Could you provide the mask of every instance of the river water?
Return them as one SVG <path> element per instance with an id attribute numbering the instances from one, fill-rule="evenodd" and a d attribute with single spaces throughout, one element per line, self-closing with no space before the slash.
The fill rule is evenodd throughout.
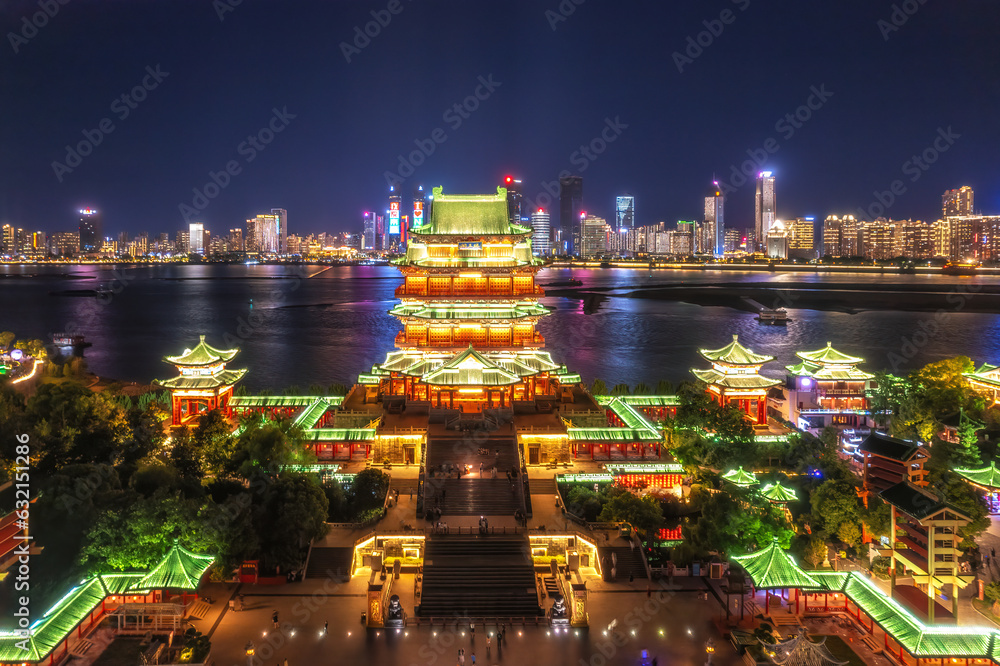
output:
<path id="1" fill-rule="evenodd" d="M 142 383 L 171 376 L 175 370 L 160 359 L 193 344 L 203 333 L 214 346 L 237 345 L 243 350 L 230 365 L 250 369 L 244 383 L 253 389 L 350 383 L 384 358 L 401 326 L 387 312 L 394 304 L 394 290 L 402 281 L 397 269 L 386 266 L 310 266 L 162 265 L 112 270 L 105 266 L 0 266 L 0 328 L 21 336 L 47 339 L 52 332 L 82 332 L 93 345 L 85 351 L 89 368 L 98 375 Z M 849 314 L 789 309 L 792 320 L 786 327 L 759 325 L 752 314 L 725 308 L 611 296 L 589 315 L 579 299 L 547 297 L 542 302 L 555 311 L 539 325 L 555 360 L 582 374 L 588 382 L 598 376 L 610 384 L 643 382 L 654 387 L 661 378 L 674 382 L 691 378 L 690 367 L 705 367 L 697 349 L 722 347 L 737 333 L 744 344 L 778 359 L 765 367 L 765 374 L 782 377 L 782 365 L 794 363 L 794 351 L 818 349 L 829 341 L 842 350 L 866 358 L 866 369 L 905 371 L 942 358 L 965 353 L 978 362 L 1000 363 L 1000 315 L 949 311 L 943 314 L 888 311 Z M 547 269 L 538 275 L 540 284 L 580 279 L 586 287 L 623 288 L 661 284 L 764 281 L 777 282 L 923 284 L 1000 283 L 997 277 L 960 278 L 936 275 L 902 275 L 689 271 L 617 269 Z M 55 296 L 49 292 L 102 287 L 115 291 L 107 298 Z"/>

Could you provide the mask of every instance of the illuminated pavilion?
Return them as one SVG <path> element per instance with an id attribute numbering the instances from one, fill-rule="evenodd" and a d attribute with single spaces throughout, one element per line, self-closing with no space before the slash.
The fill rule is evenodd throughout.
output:
<path id="1" fill-rule="evenodd" d="M 864 426 L 867 422 L 868 408 L 867 390 L 874 375 L 856 368 L 864 359 L 837 351 L 829 341 L 826 347 L 813 351 L 795 353 L 799 360 L 797 364 L 786 366 L 790 380 L 789 385 L 795 388 L 790 390 L 791 420 L 805 429 L 814 428 L 820 429 L 827 426 L 842 427 Z"/>
<path id="2" fill-rule="evenodd" d="M 971 373 L 964 373 L 963 375 L 973 388 L 982 393 L 990 398 L 992 405 L 1000 401 L 1000 367 L 986 363 L 983 363 Z"/>
<path id="3" fill-rule="evenodd" d="M 162 360 L 177 367 L 178 377 L 153 382 L 170 390 L 172 406 L 172 426 L 186 425 L 199 418 L 204 413 L 217 408 L 227 412 L 235 384 L 245 375 L 247 369 L 227 369 L 225 365 L 235 357 L 239 349 L 221 350 L 208 345 L 203 334 L 194 349 L 186 349 L 179 356 L 167 356 Z"/>
<path id="4" fill-rule="evenodd" d="M 561 390 L 581 381 L 543 351 L 544 340 L 535 324 L 550 311 L 537 302 L 543 293 L 534 280 L 543 263 L 531 254 L 531 230 L 509 220 L 505 188 L 489 195 L 447 195 L 435 187 L 429 223 L 411 229 L 406 256 L 396 263 L 406 280 L 395 292 L 401 302 L 390 311 L 404 326 L 395 341 L 397 350 L 388 354 L 387 360 L 359 379 L 379 398 L 429 402 L 432 407 L 474 412 L 547 397 L 559 398 Z"/>
<path id="5" fill-rule="evenodd" d="M 706 392 L 717 402 L 723 406 L 734 404 L 756 425 L 764 427 L 767 423 L 767 391 L 782 382 L 759 375 L 760 369 L 765 363 L 774 360 L 772 356 L 757 354 L 738 343 L 738 335 L 734 334 L 732 342 L 723 348 L 714 350 L 703 349 L 699 350 L 701 356 L 712 363 L 712 368 L 706 370 L 692 369 L 692 373 L 700 380 L 706 384 Z"/>

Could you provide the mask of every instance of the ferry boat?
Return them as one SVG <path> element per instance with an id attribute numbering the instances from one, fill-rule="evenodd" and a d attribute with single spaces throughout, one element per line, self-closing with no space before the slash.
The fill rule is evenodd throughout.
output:
<path id="1" fill-rule="evenodd" d="M 759 312 L 757 318 L 759 323 L 767 325 L 785 325 L 788 323 L 789 319 L 787 311 L 783 308 L 777 308 L 775 309 L 764 309 Z"/>
<path id="2" fill-rule="evenodd" d="M 52 342 L 55 347 L 64 348 L 72 347 L 77 348 L 89 347 L 93 344 L 86 341 L 85 336 L 80 334 L 73 335 L 65 333 L 56 333 L 52 335 Z"/>
<path id="3" fill-rule="evenodd" d="M 942 274 L 949 275 L 955 275 L 964 276 L 975 275 L 978 267 L 978 263 L 948 262 L 942 269 Z"/>

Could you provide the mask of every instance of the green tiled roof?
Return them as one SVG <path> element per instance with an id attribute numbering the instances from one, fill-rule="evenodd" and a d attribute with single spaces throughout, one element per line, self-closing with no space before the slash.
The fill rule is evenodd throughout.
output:
<path id="1" fill-rule="evenodd" d="M 995 462 L 991 461 L 990 466 L 976 469 L 955 469 L 954 472 L 961 476 L 973 484 L 981 487 L 990 491 L 1000 490 L 1000 470 L 997 469 Z"/>
<path id="2" fill-rule="evenodd" d="M 330 403 L 324 399 L 320 398 L 308 406 L 294 419 L 294 424 L 307 430 L 313 428 L 316 424 L 331 407 Z"/>
<path id="3" fill-rule="evenodd" d="M 205 341 L 205 336 L 201 334 L 199 343 L 192 349 L 186 349 L 181 355 L 175 356 L 165 356 L 164 361 L 176 365 L 192 366 L 209 365 L 220 362 L 229 362 L 239 351 L 239 349 L 221 350 L 208 345 Z"/>
<path id="4" fill-rule="evenodd" d="M 606 427 L 602 428 L 598 427 L 591 428 L 567 427 L 568 439 L 576 441 L 651 441 L 660 439 L 659 435 L 646 429 L 618 428 Z"/>
<path id="5" fill-rule="evenodd" d="M 969 373 L 963 373 L 963 376 L 971 380 L 1000 388 L 1000 378 L 994 373 L 999 367 L 986 363 L 984 363 L 973 372 Z"/>
<path id="6" fill-rule="evenodd" d="M 484 304 L 479 304 L 468 306 L 464 305 L 441 303 L 425 304 L 398 304 L 388 313 L 398 317 L 414 317 L 422 319 L 464 320 L 481 319 L 519 319 L 542 316 L 549 314 L 551 310 L 534 302 L 523 302 L 514 304 L 491 306 Z"/>
<path id="7" fill-rule="evenodd" d="M 694 369 L 690 370 L 698 379 L 708 384 L 712 384 L 726 388 L 739 389 L 766 389 L 780 384 L 781 380 L 771 379 L 758 374 L 748 375 L 728 375 L 713 368 L 708 370 Z"/>
<path id="8" fill-rule="evenodd" d="M 639 396 L 635 395 L 616 396 L 626 404 L 638 407 L 680 406 L 680 400 L 678 396 L 674 395 L 664 395 L 660 396 L 654 395 Z M 610 398 L 613 396 L 593 396 L 599 401 L 604 398 Z"/>
<path id="9" fill-rule="evenodd" d="M 792 558 L 779 545 L 776 539 L 769 546 L 756 552 L 745 555 L 730 558 L 741 565 L 754 582 L 754 586 L 758 589 L 822 589 L 822 585 L 818 580 L 798 567 Z"/>
<path id="10" fill-rule="evenodd" d="M 738 486 L 746 487 L 757 483 L 757 479 L 754 473 L 746 471 L 741 466 L 722 475 L 722 478 Z"/>
<path id="11" fill-rule="evenodd" d="M 339 406 L 344 400 L 344 396 L 233 396 L 230 400 L 230 406 L 235 407 L 303 407 L 311 405 L 319 400 L 323 400 L 333 407 Z"/>
<path id="12" fill-rule="evenodd" d="M 202 575 L 215 559 L 211 556 L 197 555 L 175 545 L 163 560 L 151 572 L 104 574 L 94 575 L 73 588 L 29 627 L 30 636 L 25 637 L 13 632 L 0 632 L 0 663 L 43 662 L 109 595 L 144 594 L 155 588 L 194 589 Z M 22 651 L 21 644 L 29 649 Z"/>
<path id="13" fill-rule="evenodd" d="M 738 340 L 738 335 L 734 334 L 732 343 L 720 349 L 712 350 L 702 349 L 698 351 L 703 357 L 710 361 L 734 365 L 759 365 L 774 360 L 774 356 L 763 355 L 757 354 L 741 345 Z"/>
<path id="14" fill-rule="evenodd" d="M 442 186 L 433 188 L 433 200 L 430 222 L 412 230 L 413 234 L 426 235 L 502 235 L 521 234 L 531 232 L 523 227 L 511 224 L 508 213 L 506 188 L 498 187 L 496 194 L 463 195 L 459 194 L 444 195 Z"/>
<path id="15" fill-rule="evenodd" d="M 454 359 L 454 355 L 446 353 L 415 353 L 409 350 L 397 350 L 388 353 L 385 363 L 374 366 L 372 375 L 382 375 L 394 372 L 422 378 L 439 369 Z M 476 352 L 495 366 L 521 378 L 544 372 L 551 372 L 558 374 L 564 367 L 553 362 L 549 353 L 539 350 L 523 350 L 516 352 Z M 564 384 L 573 383 L 571 375 L 563 375 L 558 378 Z"/>
<path id="16" fill-rule="evenodd" d="M 785 503 L 797 500 L 797 495 L 794 489 L 788 488 L 783 486 L 779 483 L 765 485 L 760 491 L 763 496 L 770 501 L 777 503 Z"/>
<path id="17" fill-rule="evenodd" d="M 851 364 L 855 364 L 863 362 L 863 358 L 851 356 L 838 351 L 832 348 L 832 343 L 828 342 L 826 347 L 815 351 L 807 352 L 796 352 L 797 356 L 807 361 L 822 364 L 833 364 L 838 365 Z"/>
<path id="18" fill-rule="evenodd" d="M 874 378 L 873 374 L 867 373 L 854 367 L 838 368 L 833 368 L 817 363 L 803 361 L 797 364 L 785 366 L 789 373 L 796 376 L 809 376 L 821 381 L 865 381 Z"/>
<path id="19" fill-rule="evenodd" d="M 247 369 L 227 369 L 213 375 L 201 376 L 179 376 L 163 380 L 154 380 L 154 384 L 170 389 L 179 390 L 201 390 L 212 389 L 234 384 L 246 374 Z"/>
<path id="20" fill-rule="evenodd" d="M 202 576 L 211 565 L 215 558 L 208 555 L 198 555 L 187 550 L 175 543 L 165 557 L 148 573 L 137 582 L 135 586 L 146 589 L 177 589 L 192 590 L 196 589 Z"/>
<path id="21" fill-rule="evenodd" d="M 327 441 L 331 442 L 344 441 L 367 441 L 374 440 L 376 435 L 375 429 L 371 428 L 316 428 L 305 431 L 304 435 L 304 439 L 314 441 Z"/>
<path id="22" fill-rule="evenodd" d="M 424 375 L 422 380 L 430 385 L 447 386 L 505 386 L 520 382 L 520 377 L 497 365 L 474 349 L 470 345 L 467 349 L 459 353 L 438 368 Z"/>

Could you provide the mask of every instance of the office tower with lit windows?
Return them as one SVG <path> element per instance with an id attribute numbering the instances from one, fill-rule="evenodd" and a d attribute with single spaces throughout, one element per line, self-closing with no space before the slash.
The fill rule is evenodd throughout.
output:
<path id="1" fill-rule="evenodd" d="M 742 241 L 741 235 L 738 229 L 732 228 L 726 228 L 725 231 L 724 250 L 724 254 L 733 254 L 739 251 Z"/>
<path id="2" fill-rule="evenodd" d="M 422 185 L 417 187 L 413 194 L 413 202 L 411 222 L 410 228 L 416 228 L 421 226 L 425 223 L 427 203 L 425 194 Z"/>
<path id="3" fill-rule="evenodd" d="M 101 217 L 98 211 L 90 208 L 80 209 L 79 228 L 80 251 L 83 253 L 92 253 L 100 250 L 102 243 L 101 233 L 102 221 Z"/>
<path id="4" fill-rule="evenodd" d="M 520 224 L 522 219 L 527 216 L 528 211 L 524 209 L 524 205 L 522 193 L 522 181 L 509 175 L 504 178 L 502 186 L 506 189 L 507 197 L 508 214 L 511 221 L 516 224 Z"/>
<path id="5" fill-rule="evenodd" d="M 967 185 L 957 189 L 946 190 L 942 198 L 943 217 L 962 216 L 970 216 L 974 214 L 974 194 L 972 188 Z"/>
<path id="6" fill-rule="evenodd" d="M 398 251 L 402 243 L 402 212 L 402 198 L 398 191 L 396 191 L 394 186 L 390 186 L 389 206 L 387 214 L 388 223 L 385 232 L 385 239 L 383 243 L 383 249 L 390 251 Z"/>
<path id="7" fill-rule="evenodd" d="M 626 194 L 625 195 L 616 197 L 616 211 L 615 230 L 628 229 L 633 229 L 635 225 L 634 205 L 635 206 L 634 196 Z"/>
<path id="8" fill-rule="evenodd" d="M 271 208 L 271 214 L 275 219 L 277 237 L 276 248 L 276 253 L 282 255 L 287 254 L 287 237 L 288 233 L 287 220 L 287 210 L 280 208 Z"/>
<path id="9" fill-rule="evenodd" d="M 592 258 L 599 257 L 608 251 L 608 236 L 610 229 L 605 219 L 593 215 L 589 215 L 585 212 L 580 213 L 580 239 L 578 255 L 584 258 Z"/>
<path id="10" fill-rule="evenodd" d="M 574 254 L 579 243 L 583 190 L 583 178 L 579 176 L 568 176 L 559 178 L 560 190 L 560 208 L 559 225 L 556 236 L 559 246 L 553 250 L 557 254 Z"/>
<path id="11" fill-rule="evenodd" d="M 775 179 L 771 171 L 764 171 L 759 173 L 756 183 L 755 210 L 755 238 L 759 249 L 764 249 L 764 240 L 776 220 Z"/>
<path id="12" fill-rule="evenodd" d="M 790 258 L 807 259 L 815 259 L 815 217 L 799 217 L 786 221 L 785 225 L 788 232 L 788 253 Z"/>
<path id="13" fill-rule="evenodd" d="M 205 231 L 203 223 L 197 222 L 189 223 L 188 243 L 188 253 L 205 255 Z"/>
<path id="14" fill-rule="evenodd" d="M 551 252 L 551 231 L 550 216 L 548 212 L 540 208 L 531 215 L 532 239 L 532 243 L 533 253 L 538 256 L 548 256 Z"/>
<path id="15" fill-rule="evenodd" d="M 368 250 L 376 250 L 376 216 L 374 212 L 369 211 L 365 211 L 363 218 L 363 249 Z"/>
<path id="16" fill-rule="evenodd" d="M 725 252 L 724 196 L 718 181 L 714 181 L 710 187 L 704 199 L 704 209 L 703 236 L 707 240 L 702 251 L 710 252 L 716 256 L 722 256 Z"/>

